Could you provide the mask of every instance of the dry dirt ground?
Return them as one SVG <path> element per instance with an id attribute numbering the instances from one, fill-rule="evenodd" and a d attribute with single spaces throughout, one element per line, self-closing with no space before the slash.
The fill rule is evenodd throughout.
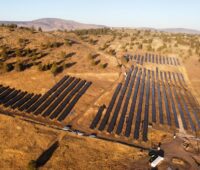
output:
<path id="1" fill-rule="evenodd" d="M 65 60 L 66 63 L 75 62 L 76 64 L 71 67 L 66 69 L 55 77 L 50 71 L 39 72 L 36 65 L 22 72 L 13 71 L 0 74 L 0 84 L 7 85 L 16 88 L 39 94 L 43 94 L 49 89 L 65 75 L 72 75 L 93 82 L 93 85 L 81 99 L 75 107 L 75 111 L 81 115 L 86 112 L 87 114 L 91 113 L 87 118 L 92 119 L 97 110 L 90 110 L 90 103 L 94 102 L 97 107 L 104 98 L 98 98 L 111 89 L 116 82 L 119 81 L 121 70 L 118 65 L 123 54 L 147 51 L 147 44 L 143 46 L 143 49 L 138 50 L 138 44 L 153 37 L 152 47 L 155 49 L 165 42 L 159 37 L 160 33 L 157 35 L 153 32 L 149 35 L 145 35 L 145 32 L 137 33 L 137 30 L 130 30 L 122 31 L 122 34 L 129 33 L 129 37 L 123 36 L 120 40 L 120 36 L 116 36 L 114 40 L 109 43 L 109 47 L 103 51 L 98 49 L 114 37 L 111 35 L 102 35 L 100 36 L 90 35 L 89 38 L 98 39 L 97 45 L 92 45 L 82 40 L 73 33 L 54 32 L 48 33 L 43 33 L 39 32 L 33 35 L 30 31 L 21 30 L 11 31 L 5 28 L 0 28 L 0 32 L 3 38 L 0 41 L 0 45 L 7 45 L 13 48 L 19 48 L 18 38 L 28 38 L 30 41 L 26 48 L 36 48 L 42 51 L 41 44 L 49 42 L 64 42 L 66 38 L 75 39 L 78 43 L 69 47 L 64 45 L 58 48 L 44 50 L 49 53 L 46 57 L 39 59 L 42 63 L 47 63 L 62 60 L 61 52 L 68 53 L 75 53 L 75 55 Z M 149 169 L 147 153 L 138 149 L 120 144 L 108 142 L 102 140 L 76 136 L 70 133 L 64 132 L 47 127 L 20 120 L 20 117 L 14 118 L 0 114 L 0 169 L 6 170 L 27 169 L 28 163 L 32 160 L 36 160 L 41 154 L 45 150 L 56 140 L 60 140 L 60 144 L 49 161 L 40 169 L 111 169 L 115 170 L 128 169 Z M 196 95 L 197 100 L 200 101 L 200 63 L 197 56 L 192 56 L 184 61 L 186 72 Z M 164 147 L 168 156 L 164 165 L 161 165 L 161 169 L 170 166 L 174 166 L 171 162 L 172 155 L 176 155 L 176 152 L 179 152 L 179 156 L 184 155 L 184 160 L 189 159 L 189 163 L 182 166 L 176 165 L 180 168 L 189 169 L 194 162 L 189 158 L 191 155 L 185 152 L 180 145 L 182 141 L 177 141 L 170 143 L 173 136 L 169 135 L 169 139 Z M 171 56 L 178 55 L 183 58 L 181 54 L 186 54 L 188 47 L 179 48 L 174 46 L 174 40 L 166 45 L 172 48 L 169 52 L 165 51 L 161 53 Z M 103 63 L 108 63 L 108 67 L 103 69 L 98 66 L 92 65 L 87 55 L 91 53 L 96 53 L 100 54 L 97 58 Z M 161 141 L 167 135 L 158 130 L 150 130 L 151 136 L 157 142 Z M 115 57 L 111 55 L 106 51 L 109 49 L 115 49 L 117 53 Z M 83 119 L 78 123 L 87 123 Z M 135 41 L 130 39 L 136 35 Z M 13 59 L 9 59 L 7 62 L 13 61 Z M 27 57 L 22 58 L 27 60 Z M 166 68 L 167 70 L 172 68 Z"/>
<path id="2" fill-rule="evenodd" d="M 15 118 L 3 115 L 0 115 L 0 122 L 1 120 L 0 129 L 0 169 L 8 170 L 12 169 L 17 170 L 27 169 L 28 163 L 32 160 L 36 160 L 44 150 L 48 148 L 54 141 L 58 140 L 59 137 L 62 136 L 59 146 L 50 159 L 41 169 L 100 169 L 114 169 L 112 170 L 120 169 L 132 169 L 133 165 L 137 164 L 137 161 L 146 158 L 147 154 L 144 152 L 142 152 L 138 149 L 120 144 L 108 142 L 101 140 L 97 139 L 93 139 L 85 137 L 81 137 L 69 133 L 38 125 Z M 148 162 L 147 164 L 142 167 L 148 167 Z"/>
<path id="3" fill-rule="evenodd" d="M 7 170 L 22 170 L 29 169 L 28 164 L 33 160 L 37 160 L 40 155 L 56 141 L 59 140 L 59 145 L 50 158 L 43 166 L 38 168 L 42 170 L 53 169 L 67 169 L 74 170 L 79 169 L 88 170 L 92 169 L 103 170 L 101 169 L 116 170 L 128 169 L 132 170 L 137 169 L 144 170 L 150 168 L 148 161 L 149 159 L 147 151 L 124 145 L 103 140 L 79 136 L 65 131 L 58 130 L 45 126 L 28 122 L 17 117 L 16 118 L 0 114 L 0 144 L 0 169 Z M 198 154 L 194 154 L 194 152 L 186 151 L 183 146 L 183 140 L 176 138 L 175 140 L 171 139 L 160 147 L 165 150 L 165 159 L 158 169 L 166 169 L 169 167 L 173 169 L 179 168 L 180 169 L 190 170 L 199 169 L 192 156 L 198 156 Z"/>

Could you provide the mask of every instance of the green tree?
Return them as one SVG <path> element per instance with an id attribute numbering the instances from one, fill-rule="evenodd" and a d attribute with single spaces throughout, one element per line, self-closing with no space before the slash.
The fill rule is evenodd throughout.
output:
<path id="1" fill-rule="evenodd" d="M 56 75 L 58 72 L 58 67 L 56 63 L 53 63 L 51 67 L 51 70 L 52 74 Z"/>
<path id="2" fill-rule="evenodd" d="M 42 32 L 42 28 L 40 26 L 38 29 L 39 32 Z"/>
<path id="3" fill-rule="evenodd" d="M 23 63 L 19 62 L 16 62 L 15 66 L 14 67 L 16 71 L 23 71 L 24 67 L 23 69 Z"/>

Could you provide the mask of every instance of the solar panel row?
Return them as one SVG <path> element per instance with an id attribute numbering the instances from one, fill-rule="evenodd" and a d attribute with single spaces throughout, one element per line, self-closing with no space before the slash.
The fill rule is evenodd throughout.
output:
<path id="1" fill-rule="evenodd" d="M 130 79 L 132 71 L 132 69 L 131 69 L 128 74 L 124 85 L 122 89 L 117 103 L 113 116 L 107 130 L 110 134 L 112 132 L 116 123 L 117 118 L 121 107 L 122 102 L 126 92 L 128 84 L 129 84 Z"/>
<path id="2" fill-rule="evenodd" d="M 143 141 L 147 141 L 148 139 L 148 127 L 149 111 L 149 103 L 150 87 L 150 70 L 148 70 L 147 81 L 146 89 L 146 93 L 145 108 L 144 116 L 143 131 Z"/>
<path id="3" fill-rule="evenodd" d="M 136 55 L 135 54 L 134 58 L 131 58 L 137 61 L 135 62 L 142 65 L 143 65 L 144 62 L 148 62 L 153 63 L 165 65 L 167 64 L 168 65 L 172 65 L 176 66 L 181 64 L 180 63 L 179 59 L 174 57 L 160 56 L 156 55 L 156 56 L 152 54 L 151 56 L 151 54 L 147 54 L 140 56 L 140 54 Z"/>
<path id="4" fill-rule="evenodd" d="M 168 100 L 165 87 L 163 79 L 163 75 L 161 71 L 160 73 L 162 84 L 162 88 L 164 100 L 166 110 L 167 118 L 167 122 L 170 127 L 171 125 L 171 113 L 170 113 Z"/>
<path id="5" fill-rule="evenodd" d="M 18 108 L 18 110 L 27 112 L 28 113 L 32 112 L 36 115 L 38 115 L 44 112 L 43 116 L 47 116 L 51 114 L 52 112 L 55 113 L 51 115 L 51 118 L 55 118 L 62 112 L 57 112 L 59 111 L 63 111 L 59 118 L 58 117 L 59 121 L 62 121 L 71 111 L 76 103 L 89 87 L 91 84 L 91 82 L 87 82 L 84 80 L 80 81 L 80 79 L 75 79 L 74 77 L 64 76 L 62 79 L 43 95 L 39 95 L 29 94 L 27 92 L 23 92 L 19 90 L 12 89 L 8 87 L 4 87 L 0 84 L 0 102 L 1 104 L 2 102 L 5 107 L 10 107 L 14 109 Z M 57 115 L 54 114 L 56 113 Z"/>
<path id="6" fill-rule="evenodd" d="M 81 89 L 69 104 L 68 106 L 60 116 L 57 120 L 60 121 L 64 120 L 69 113 L 70 115 L 70 113 L 72 109 L 81 97 L 86 91 L 90 86 L 92 83 L 90 82 L 86 82 L 82 89 Z"/>
<path id="7" fill-rule="evenodd" d="M 21 92 L 16 96 L 14 97 L 4 104 L 5 107 L 11 106 L 19 100 L 24 97 L 27 93 L 28 92 Z"/>
<path id="8" fill-rule="evenodd" d="M 66 80 L 53 94 L 42 103 L 44 104 L 42 104 L 38 107 L 34 113 L 36 115 L 40 114 L 52 103 L 55 98 L 59 96 L 64 89 L 71 83 L 72 79 L 70 79 L 70 78 Z"/>
<path id="9" fill-rule="evenodd" d="M 189 123 L 192 130 L 195 131 L 195 124 L 192 118 L 191 113 L 193 112 L 195 118 L 198 125 L 198 127 L 200 122 L 198 118 L 198 114 L 195 113 L 195 110 L 191 111 L 192 105 L 190 107 L 190 102 L 186 102 L 186 98 L 188 101 L 192 97 L 185 97 L 185 95 L 181 95 L 182 91 L 178 91 L 180 87 L 176 78 L 180 77 L 180 81 L 184 82 L 181 74 L 174 73 L 168 72 L 160 71 L 156 67 L 156 77 L 153 70 L 148 70 L 147 79 L 146 76 L 146 70 L 138 69 L 138 66 L 133 70 L 133 74 L 128 74 L 125 82 L 123 86 L 119 84 L 114 94 L 107 110 L 105 114 L 101 120 L 103 109 L 101 106 L 95 117 L 90 125 L 90 128 L 93 129 L 100 123 L 98 130 L 103 131 L 108 124 L 107 131 L 109 133 L 113 132 L 116 126 L 116 134 L 121 135 L 124 127 L 125 131 L 124 136 L 129 137 L 132 131 L 133 126 L 133 135 L 134 139 L 140 139 L 140 130 L 142 133 L 142 137 L 143 141 L 148 141 L 148 135 L 149 113 L 151 107 L 152 111 L 152 122 L 156 123 L 156 117 L 157 117 L 156 110 L 156 102 L 158 105 L 159 113 L 158 111 L 159 121 L 157 123 L 164 124 L 164 119 L 166 116 L 166 121 L 169 127 L 170 126 L 175 123 L 175 127 L 180 128 L 179 115 L 184 129 L 188 129 L 187 122 L 188 124 Z M 141 62 L 143 60 L 144 62 L 149 59 L 154 60 L 154 56 L 141 58 L 137 56 L 137 60 Z M 170 62 L 170 58 L 166 57 L 160 62 L 166 63 Z M 118 122 L 118 117 L 121 112 L 121 115 Z M 137 112 L 134 118 L 135 109 Z M 114 112 L 113 110 L 114 104 L 115 106 Z M 137 97 L 139 92 L 139 98 Z M 115 105 L 115 103 L 115 99 L 117 101 Z M 134 120 L 135 124 L 132 124 Z M 144 93 L 146 94 L 144 98 Z M 126 122 L 125 127 L 124 122 Z M 142 120 L 143 115 L 144 119 Z M 187 117 L 189 121 L 187 121 Z M 153 101 L 150 103 L 148 102 Z"/>
<path id="10" fill-rule="evenodd" d="M 166 72 L 165 73 L 165 79 L 167 83 L 167 87 L 170 98 L 171 104 L 172 104 L 172 108 L 174 116 L 175 125 L 178 129 L 179 128 L 179 124 L 177 116 L 177 113 L 174 101 L 172 94 L 172 92 L 168 82 L 168 80 Z"/>
<path id="11" fill-rule="evenodd" d="M 140 93 L 139 99 L 138 108 L 136 116 L 136 119 L 134 133 L 134 139 L 138 139 L 139 137 L 140 126 L 141 120 L 141 114 L 142 110 L 143 100 L 144 91 L 145 83 L 146 69 L 144 69 L 142 79 Z"/>
<path id="12" fill-rule="evenodd" d="M 152 122 L 156 123 L 156 110 L 155 99 L 156 101 L 155 96 L 155 82 L 154 71 L 152 71 Z"/>
<path id="13" fill-rule="evenodd" d="M 103 131 L 107 123 L 110 116 L 110 114 L 112 110 L 118 95 L 122 85 L 120 82 L 117 86 L 117 87 L 111 100 L 106 112 L 100 125 L 98 129 L 101 131 Z"/>
<path id="14" fill-rule="evenodd" d="M 130 84 L 126 98 L 122 111 L 120 119 L 116 132 L 118 135 L 121 134 L 124 123 L 125 118 L 127 111 L 129 102 L 132 92 L 133 86 L 135 81 L 136 75 L 138 71 L 138 67 L 137 66 L 134 70 L 133 76 L 132 76 Z"/>
<path id="15" fill-rule="evenodd" d="M 125 136 L 128 137 L 130 136 L 132 123 L 134 114 L 135 107 L 136 101 L 137 96 L 140 82 L 141 74 L 142 74 L 142 70 L 140 68 L 138 75 L 134 91 L 133 99 L 132 100 L 131 107 L 129 113 L 127 124 L 125 132 Z"/>
<path id="16" fill-rule="evenodd" d="M 162 103 L 162 99 L 160 87 L 160 82 L 158 72 L 158 68 L 156 68 L 156 73 L 157 87 L 158 101 L 159 115 L 160 124 L 164 124 L 163 115 Z"/>
<path id="17" fill-rule="evenodd" d="M 97 126 L 97 125 L 101 118 L 103 112 L 105 108 L 105 105 L 101 105 L 103 106 L 100 106 L 97 113 L 90 126 L 91 129 L 95 129 Z"/>
<path id="18" fill-rule="evenodd" d="M 65 76 L 57 83 L 57 84 L 42 96 L 29 108 L 25 111 L 29 113 L 32 112 L 34 112 L 48 97 L 54 92 L 58 89 L 56 88 L 58 88 L 69 78 Z"/>
<path id="19" fill-rule="evenodd" d="M 53 119 L 57 117 L 63 110 L 73 97 L 78 91 L 85 83 L 85 82 L 84 80 L 79 83 L 80 80 L 77 80 L 77 79 L 71 84 L 70 88 L 69 86 L 71 92 L 70 93 L 64 101 L 60 103 L 60 104 L 55 111 L 51 114 L 50 119 Z M 72 89 L 74 86 L 75 88 L 72 90 Z"/>
<path id="20" fill-rule="evenodd" d="M 10 106 L 14 109 L 19 108 L 26 102 L 32 98 L 34 94 L 32 93 L 33 94 L 28 94 L 24 97 L 16 102 L 13 106 Z"/>
<path id="21" fill-rule="evenodd" d="M 74 80 L 74 78 L 72 78 L 74 81 L 71 80 L 69 81 L 73 81 L 71 83 L 63 92 L 51 105 L 43 114 L 43 116 L 49 116 L 56 107 L 60 104 L 62 105 L 61 101 L 62 103 L 62 101 L 68 94 L 76 85 L 79 81 L 80 80 L 76 79 Z M 67 101 L 66 105 L 68 103 Z M 54 118 L 53 116 L 52 118 Z"/>

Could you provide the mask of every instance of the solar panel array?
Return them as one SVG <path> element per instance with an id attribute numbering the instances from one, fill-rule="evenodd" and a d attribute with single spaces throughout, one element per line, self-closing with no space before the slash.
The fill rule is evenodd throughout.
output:
<path id="1" fill-rule="evenodd" d="M 161 56 L 156 55 L 152 54 L 147 54 L 143 55 L 137 54 L 139 55 L 130 56 L 132 55 L 128 56 L 130 55 L 125 56 L 127 57 L 131 60 L 137 62 L 135 63 L 143 65 L 143 63 L 153 63 L 157 64 L 166 65 L 179 66 L 180 64 L 180 63 L 179 59 L 175 57 Z"/>
<path id="2" fill-rule="evenodd" d="M 41 95 L 20 91 L 22 90 L 16 90 L 7 86 L 7 87 L 0 85 L 0 102 L 4 107 L 8 107 L 12 109 L 17 109 L 20 111 L 31 114 L 36 115 L 40 115 L 44 117 L 50 116 L 48 118 L 56 120 L 60 122 L 64 120 L 71 112 L 75 105 L 84 93 L 85 93 L 92 83 L 87 81 L 68 76 L 65 76 L 48 91 L 43 95 Z"/>
<path id="3" fill-rule="evenodd" d="M 96 115 L 90 124 L 90 128 L 102 132 L 111 133 L 129 138 L 130 137 L 137 140 L 140 139 L 144 141 L 148 141 L 148 132 L 149 124 L 157 125 L 160 124 L 160 126 L 165 125 L 173 129 L 179 129 L 181 123 L 184 129 L 194 132 L 200 129 L 200 118 L 199 105 L 195 103 L 194 98 L 189 90 L 182 74 L 181 73 L 160 71 L 157 67 L 156 70 L 147 70 L 144 68 L 140 68 L 137 66 L 128 70 L 124 82 L 118 84 L 115 90 L 107 109 L 105 109 L 105 105 L 100 106 Z"/>

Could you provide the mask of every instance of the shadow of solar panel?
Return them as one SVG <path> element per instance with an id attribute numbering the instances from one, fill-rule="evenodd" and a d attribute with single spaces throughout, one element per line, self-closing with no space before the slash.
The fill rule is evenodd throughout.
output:
<path id="1" fill-rule="evenodd" d="M 81 97 L 87 90 L 92 83 L 91 82 L 87 82 L 83 87 L 77 94 L 69 104 L 68 106 L 64 111 L 58 118 L 57 120 L 60 121 L 64 120 L 68 115 L 68 113 L 69 115 L 71 111 L 75 105 Z"/>

